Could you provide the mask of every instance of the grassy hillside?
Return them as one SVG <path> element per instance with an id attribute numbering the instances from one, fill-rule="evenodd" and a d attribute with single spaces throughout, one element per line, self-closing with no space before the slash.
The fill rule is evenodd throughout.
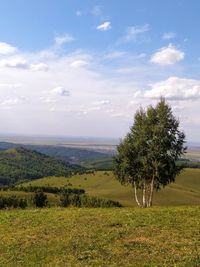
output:
<path id="1" fill-rule="evenodd" d="M 34 150 L 43 154 L 50 156 L 68 163 L 81 165 L 81 166 L 89 168 L 107 169 L 111 169 L 112 165 L 112 155 L 113 153 L 109 151 L 107 153 L 95 151 L 88 148 L 87 147 L 83 148 L 76 148 L 60 146 L 52 145 L 33 145 L 23 144 L 23 148 Z M 19 145 L 20 144 L 16 144 L 7 142 L 0 142 L 0 151 L 18 147 Z"/>
<path id="2" fill-rule="evenodd" d="M 50 267 L 59 266 L 128 266 L 140 267 L 145 266 L 174 266 L 178 267 L 183 266 L 200 266 L 200 211 L 199 207 L 189 208 L 163 208 L 141 209 L 126 208 L 100 209 L 81 209 L 71 208 L 65 209 L 61 208 L 0 211 L 0 266 L 19 267 L 27 266 L 31 267 L 40 266 L 46 266 Z"/>
<path id="3" fill-rule="evenodd" d="M 59 160 L 53 158 L 35 151 L 26 149 L 21 147 L 11 149 L 0 152 L 0 185 L 4 185 L 13 183 L 19 180 L 38 178 L 51 175 L 61 176 L 69 176 L 76 168 L 71 166 L 71 165 Z"/>
<path id="4" fill-rule="evenodd" d="M 85 189 L 88 194 L 101 197 L 118 201 L 126 206 L 134 206 L 135 204 L 133 196 L 133 189 L 130 187 L 124 187 L 117 181 L 115 179 L 112 172 L 99 171 L 94 174 L 75 175 L 70 178 L 58 177 L 49 177 L 29 182 L 22 185 L 49 186 L 55 186 L 59 187 L 68 186 Z M 200 205 L 200 169 L 186 169 L 181 175 L 177 177 L 176 182 L 171 184 L 165 188 L 160 191 L 155 193 L 154 200 L 154 205 L 168 206 L 187 205 Z"/>

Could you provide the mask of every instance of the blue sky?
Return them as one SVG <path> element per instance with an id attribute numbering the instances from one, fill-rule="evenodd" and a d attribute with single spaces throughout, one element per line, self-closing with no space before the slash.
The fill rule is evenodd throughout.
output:
<path id="1" fill-rule="evenodd" d="M 0 105 L 1 133 L 64 135 L 69 136 L 122 137 L 128 130 L 133 120 L 134 113 L 141 105 L 145 107 L 156 102 L 161 95 L 166 97 L 180 121 L 189 141 L 199 141 L 200 127 L 200 119 L 198 115 L 200 102 L 200 53 L 199 49 L 200 37 L 198 30 L 200 26 L 199 12 L 200 8 L 200 2 L 196 0 L 189 1 L 131 0 L 118 1 L 114 0 L 97 1 L 93 0 L 50 0 L 0 0 Z"/>

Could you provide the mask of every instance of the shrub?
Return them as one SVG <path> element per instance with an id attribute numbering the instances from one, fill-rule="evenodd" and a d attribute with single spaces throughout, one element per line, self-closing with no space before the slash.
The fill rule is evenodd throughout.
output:
<path id="1" fill-rule="evenodd" d="M 62 207 L 66 207 L 70 206 L 77 207 L 89 207 L 93 208 L 102 207 L 104 208 L 109 207 L 122 207 L 122 206 L 119 202 L 115 201 L 102 199 L 100 198 L 83 195 L 71 194 L 73 195 L 66 194 L 62 194 L 60 198 L 60 203 Z"/>
<path id="2" fill-rule="evenodd" d="M 27 207 L 27 200 L 25 199 L 18 198 L 14 195 L 8 197 L 0 196 L 0 209 L 13 208 L 21 208 L 23 209 Z"/>
<path id="3" fill-rule="evenodd" d="M 37 190 L 39 191 L 36 191 L 33 198 L 33 202 L 36 207 L 41 207 L 39 208 L 46 207 L 48 203 L 47 197 L 42 190 Z"/>

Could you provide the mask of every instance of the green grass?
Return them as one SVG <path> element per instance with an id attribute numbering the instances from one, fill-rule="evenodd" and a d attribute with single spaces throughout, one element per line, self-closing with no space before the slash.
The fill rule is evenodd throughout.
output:
<path id="1" fill-rule="evenodd" d="M 67 186 L 72 183 L 72 187 L 85 189 L 87 193 L 91 195 L 109 199 L 118 201 L 124 205 L 130 207 L 135 205 L 133 195 L 133 189 L 129 186 L 125 187 L 120 184 L 113 176 L 112 172 L 99 171 L 94 174 L 76 175 L 70 178 L 58 177 L 49 177 L 41 179 L 35 180 L 31 182 L 24 183 L 23 185 L 48 186 L 55 186 L 60 187 Z M 185 169 L 181 175 L 177 177 L 176 182 L 171 184 L 163 189 L 155 193 L 154 198 L 154 205 L 165 206 L 192 205 L 200 205 L 200 169 Z"/>
<path id="2" fill-rule="evenodd" d="M 62 208 L 40 209 L 20 210 L 0 211 L 0 266 L 16 267 L 63 266 L 135 266 L 144 266 L 148 267 L 153 266 L 186 266 L 190 267 L 200 266 L 200 207 L 180 207 L 178 208 L 162 208 L 140 209 L 135 208 L 91 209 Z"/>

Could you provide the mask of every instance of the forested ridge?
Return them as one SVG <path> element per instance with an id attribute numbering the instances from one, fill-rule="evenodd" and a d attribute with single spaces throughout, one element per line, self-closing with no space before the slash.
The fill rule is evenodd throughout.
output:
<path id="1" fill-rule="evenodd" d="M 17 148 L 5 150 L 0 152 L 0 185 L 9 185 L 21 180 L 41 178 L 47 176 L 69 176 L 73 173 L 78 171 L 82 169 L 82 168 L 76 165 L 72 165 L 61 160 L 58 160 L 52 157 L 43 154 L 36 151 L 27 149 L 23 147 L 17 147 Z"/>

